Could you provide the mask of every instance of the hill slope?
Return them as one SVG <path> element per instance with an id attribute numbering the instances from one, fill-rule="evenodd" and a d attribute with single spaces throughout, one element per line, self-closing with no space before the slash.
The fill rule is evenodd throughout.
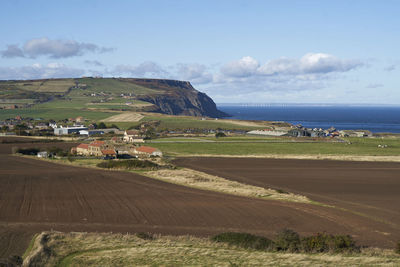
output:
<path id="1" fill-rule="evenodd" d="M 221 117 L 228 115 L 218 110 L 213 100 L 205 94 L 200 92 L 193 88 L 189 82 L 183 81 L 160 79 L 111 78 L 90 78 L 64 79 L 51 79 L 14 81 L 0 81 L 0 106 L 4 108 L 51 108 L 55 107 L 60 108 L 81 108 L 87 110 L 96 110 L 103 111 L 118 110 L 116 111 L 133 110 L 150 111 L 173 115 L 185 115 L 198 116 Z"/>

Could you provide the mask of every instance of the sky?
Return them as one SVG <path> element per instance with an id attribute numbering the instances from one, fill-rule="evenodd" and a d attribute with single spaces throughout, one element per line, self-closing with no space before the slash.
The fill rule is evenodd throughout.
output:
<path id="1" fill-rule="evenodd" d="M 0 19 L 0 80 L 74 77 L 89 76 L 116 77 L 142 77 L 187 80 L 197 89 L 208 94 L 218 103 L 290 103 L 381 104 L 400 105 L 400 1 L 385 0 L 381 1 L 356 0 L 348 1 L 269 1 L 201 0 L 162 1 L 54 0 L 1 0 L 0 7 L 2 14 Z"/>

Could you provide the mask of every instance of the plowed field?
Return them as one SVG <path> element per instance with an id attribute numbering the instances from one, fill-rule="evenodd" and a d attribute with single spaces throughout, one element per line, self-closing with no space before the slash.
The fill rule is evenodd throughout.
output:
<path id="1" fill-rule="evenodd" d="M 389 238 L 400 239 L 400 163 L 386 162 L 361 162 L 318 160 L 261 159 L 237 158 L 183 158 L 174 162 L 179 165 L 240 182 L 257 186 L 282 190 L 306 196 L 313 200 L 334 206 L 379 222 L 388 227 L 384 231 Z"/>
<path id="2" fill-rule="evenodd" d="M 14 144 L 1 144 L 0 151 L 0 257 L 12 254 L 21 254 L 26 248 L 33 234 L 42 230 L 118 232 L 134 232 L 145 231 L 168 234 L 189 234 L 203 236 L 228 231 L 237 231 L 250 232 L 270 236 L 283 228 L 291 228 L 303 234 L 310 234 L 320 231 L 351 234 L 362 244 L 386 247 L 392 247 L 399 236 L 394 236 L 395 227 L 344 211 L 325 207 L 305 204 L 254 199 L 233 196 L 188 188 L 155 180 L 131 173 L 99 170 L 61 165 L 39 160 L 12 156 L 8 154 Z M 60 146 L 72 146 L 64 143 Z M 391 233 L 389 237 L 385 232 Z M 21 144 L 26 147 L 30 145 Z"/>

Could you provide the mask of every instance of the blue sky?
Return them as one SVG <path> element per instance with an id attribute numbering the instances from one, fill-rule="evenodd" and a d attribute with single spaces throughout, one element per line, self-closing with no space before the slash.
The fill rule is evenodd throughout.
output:
<path id="1" fill-rule="evenodd" d="M 398 50 L 400 46 L 400 1 L 182 1 L 40 1 L 2 0 L 0 4 L 2 15 L 0 19 L 0 79 L 19 79 L 90 76 L 95 75 L 106 77 L 149 77 L 188 80 L 199 90 L 205 92 L 218 103 L 339 103 L 400 104 L 400 58 Z"/>

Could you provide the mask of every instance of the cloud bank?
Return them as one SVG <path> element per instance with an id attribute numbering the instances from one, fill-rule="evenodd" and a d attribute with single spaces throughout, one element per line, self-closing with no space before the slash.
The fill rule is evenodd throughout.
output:
<path id="1" fill-rule="evenodd" d="M 8 45 L 5 50 L 0 51 L 1 56 L 4 58 L 16 58 L 18 57 L 35 58 L 42 56 L 46 56 L 57 59 L 62 58 L 66 58 L 78 56 L 81 56 L 89 52 L 101 53 L 108 52 L 114 50 L 111 48 L 101 47 L 95 44 L 91 43 L 79 42 L 72 40 L 51 40 L 45 37 L 44 38 L 32 39 L 26 42 L 22 46 L 15 44 Z"/>
<path id="2" fill-rule="evenodd" d="M 262 76 L 296 75 L 321 74 L 326 74 L 336 72 L 346 72 L 361 66 L 364 64 L 357 60 L 342 60 L 332 55 L 321 53 L 308 53 L 299 59 L 282 57 L 268 61 L 264 64 L 260 64 L 256 59 L 248 56 L 244 57 L 239 60 L 228 63 L 221 68 L 221 73 L 228 77 L 237 77 Z"/>
<path id="3" fill-rule="evenodd" d="M 153 61 L 148 61 L 135 65 L 121 64 L 110 67 L 96 60 L 83 60 L 86 69 L 70 67 L 59 63 L 52 63 L 45 65 L 36 64 L 22 67 L 0 67 L 0 79 L 21 79 L 54 78 L 90 76 L 117 77 L 159 78 L 185 80 L 189 81 L 197 88 L 209 94 L 220 101 L 243 101 L 243 100 L 256 102 L 265 101 L 274 96 L 280 96 L 286 99 L 294 95 L 300 97 L 308 92 L 308 95 L 315 95 L 319 92 L 324 92 L 323 88 L 329 88 L 336 80 L 346 78 L 345 74 L 365 65 L 362 61 L 350 59 L 341 59 L 333 55 L 322 53 L 308 53 L 299 58 L 292 58 L 282 57 L 269 60 L 263 63 L 252 57 L 248 56 L 220 65 L 207 65 L 196 63 L 179 63 L 165 67 Z M 17 46 L 9 46 L 6 53 L 8 56 L 12 54 L 16 56 L 23 54 L 33 56 L 42 55 L 50 51 L 47 55 L 65 57 L 85 51 L 99 51 L 99 49 L 90 45 L 71 45 L 70 49 L 64 49 L 64 43 L 58 48 L 40 50 L 33 47 L 46 47 L 35 43 L 29 48 L 25 48 L 20 51 Z M 368 84 L 366 88 L 377 88 L 383 86 L 380 84 Z"/>
<path id="4" fill-rule="evenodd" d="M 82 76 L 85 72 L 85 70 L 76 68 L 69 67 L 63 64 L 57 63 L 50 63 L 46 65 L 42 65 L 37 63 L 32 65 L 19 67 L 0 67 L 0 80 L 21 79 L 31 79 L 54 78 L 63 78 L 78 77 Z"/>

